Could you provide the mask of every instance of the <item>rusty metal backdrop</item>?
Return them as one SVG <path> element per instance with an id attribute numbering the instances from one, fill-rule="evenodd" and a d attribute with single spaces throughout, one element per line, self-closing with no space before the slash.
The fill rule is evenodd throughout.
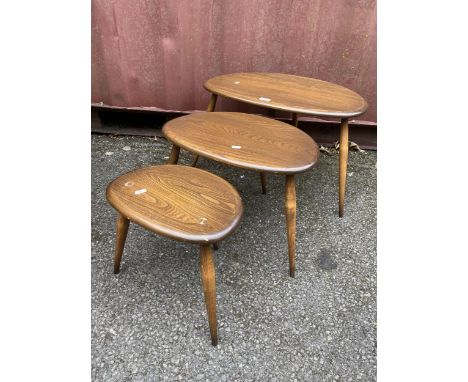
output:
<path id="1" fill-rule="evenodd" d="M 358 119 L 376 122 L 376 0 L 92 0 L 92 102 L 112 106 L 135 107 L 152 107 L 156 109 L 186 111 L 205 109 L 210 96 L 201 86 L 208 78 L 225 73 L 248 71 L 280 72 L 312 77 L 334 82 L 356 91 L 369 102 L 369 110 Z M 217 110 L 238 110 L 243 107 L 234 101 L 223 100 Z"/>

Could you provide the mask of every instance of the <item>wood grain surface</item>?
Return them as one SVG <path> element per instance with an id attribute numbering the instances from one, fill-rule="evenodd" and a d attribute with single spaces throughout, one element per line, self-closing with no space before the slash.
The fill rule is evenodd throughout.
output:
<path id="1" fill-rule="evenodd" d="M 346 176 L 348 164 L 348 135 L 349 137 L 348 119 L 344 117 L 341 121 L 340 130 L 340 151 L 339 172 L 338 195 L 338 215 L 341 219 L 344 214 L 344 210 L 346 191 Z"/>
<path id="2" fill-rule="evenodd" d="M 232 112 L 201 112 L 174 119 L 164 125 L 163 132 L 168 140 L 189 151 L 220 162 L 239 167 L 263 172 L 282 173 L 296 173 L 305 171 L 314 165 L 318 158 L 319 151 L 316 143 L 304 132 L 288 124 L 268 118 L 255 115 Z"/>
<path id="3" fill-rule="evenodd" d="M 219 97 L 215 94 L 211 94 L 210 100 L 207 108 L 207 112 L 213 112 L 216 105 L 217 97 Z M 192 165 L 194 167 L 196 166 L 199 159 L 199 155 L 195 155 Z"/>
<path id="4" fill-rule="evenodd" d="M 180 147 L 176 146 L 178 145 L 173 145 L 171 151 L 167 164 L 177 164 L 179 159 L 180 151 Z"/>
<path id="5" fill-rule="evenodd" d="M 114 274 L 118 274 L 120 271 L 120 265 L 124 248 L 125 243 L 128 231 L 129 224 L 129 220 L 121 214 L 119 213 L 117 218 L 116 225 L 116 241 L 115 245 L 114 264 Z"/>
<path id="6" fill-rule="evenodd" d="M 240 196 L 233 186 L 221 178 L 206 171 L 186 166 L 168 165 L 160 165 L 134 170 L 119 177 L 109 184 L 106 195 L 110 204 L 126 218 L 156 233 L 177 240 L 201 244 L 217 242 L 229 235 L 239 223 L 243 212 L 243 208 Z"/>
<path id="7" fill-rule="evenodd" d="M 205 299 L 205 303 L 207 311 L 212 344 L 213 346 L 217 346 L 218 341 L 217 328 L 216 301 L 216 277 L 213 259 L 213 251 L 210 245 L 202 245 L 200 248 L 200 270 Z"/>
<path id="8" fill-rule="evenodd" d="M 204 85 L 205 89 L 215 94 L 252 104 L 269 108 L 305 114 L 310 114 L 319 116 L 344 117 L 353 117 L 363 114 L 368 108 L 367 102 L 358 94 L 342 86 L 333 83 L 311 78 L 279 73 L 233 73 L 211 78 Z"/>
<path id="9" fill-rule="evenodd" d="M 296 198 L 295 179 L 294 175 L 287 175 L 285 181 L 285 210 L 287 230 L 288 246 L 289 265 L 290 277 L 295 277 L 295 269 L 296 241 Z"/>

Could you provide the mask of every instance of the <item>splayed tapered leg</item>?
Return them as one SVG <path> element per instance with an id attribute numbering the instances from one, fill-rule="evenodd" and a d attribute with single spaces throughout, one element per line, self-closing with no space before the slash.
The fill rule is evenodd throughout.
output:
<path id="1" fill-rule="evenodd" d="M 348 119 L 344 117 L 341 121 L 340 130 L 339 160 L 339 217 L 343 217 L 344 213 L 345 194 L 346 186 L 347 169 L 348 153 Z"/>
<path id="2" fill-rule="evenodd" d="M 287 228 L 288 247 L 289 261 L 289 265 L 290 277 L 295 277 L 295 265 L 296 243 L 296 197 L 295 180 L 294 175 L 286 175 L 285 194 L 285 209 Z"/>
<path id="3" fill-rule="evenodd" d="M 296 127 L 298 126 L 298 114 L 296 113 L 292 113 L 292 125 Z"/>
<path id="4" fill-rule="evenodd" d="M 211 97 L 206 111 L 209 112 L 210 112 L 214 111 L 216 104 L 218 96 L 215 94 L 211 94 Z"/>
<path id="5" fill-rule="evenodd" d="M 209 112 L 210 112 L 214 111 L 216 104 L 216 103 L 218 96 L 215 94 L 211 94 L 211 97 L 206 111 Z M 192 164 L 192 167 L 196 167 L 199 158 L 198 154 L 197 156 L 196 154 Z"/>
<path id="6" fill-rule="evenodd" d="M 120 270 L 120 265 L 124 247 L 128 231 L 129 220 L 123 216 L 124 215 L 119 214 L 117 219 L 116 226 L 116 240 L 114 260 L 114 274 L 118 274 Z"/>
<path id="7" fill-rule="evenodd" d="M 264 173 L 260 173 L 261 184 L 262 190 L 262 194 L 266 194 L 266 174 Z"/>
<path id="8" fill-rule="evenodd" d="M 200 249 L 200 268 L 202 281 L 209 324 L 211 336 L 211 341 L 213 346 L 216 346 L 218 341 L 217 328 L 216 305 L 216 281 L 212 247 L 209 243 L 206 245 L 202 245 Z"/>
<path id="9" fill-rule="evenodd" d="M 170 164 L 177 164 L 178 162 L 179 157 L 180 149 L 181 148 L 174 144 L 173 144 L 171 152 L 169 159 L 167 163 Z"/>

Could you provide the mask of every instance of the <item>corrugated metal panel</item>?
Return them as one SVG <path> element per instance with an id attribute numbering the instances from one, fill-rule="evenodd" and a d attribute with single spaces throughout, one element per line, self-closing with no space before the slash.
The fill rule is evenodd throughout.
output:
<path id="1" fill-rule="evenodd" d="M 359 119 L 376 122 L 376 0 L 235 0 L 181 0 L 175 1 L 149 0 L 92 0 L 92 102 L 114 106 L 135 107 L 153 107 L 158 109 L 187 111 L 205 109 L 210 95 L 201 87 L 208 78 L 225 73 L 248 71 L 281 72 L 313 77 L 338 83 L 359 93 L 369 102 L 369 110 Z M 223 99 L 216 109 L 250 111 L 256 112 L 258 108 Z"/>

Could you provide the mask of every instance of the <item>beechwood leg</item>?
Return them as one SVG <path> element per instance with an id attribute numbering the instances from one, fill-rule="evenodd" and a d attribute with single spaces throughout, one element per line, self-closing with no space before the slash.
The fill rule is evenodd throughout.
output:
<path id="1" fill-rule="evenodd" d="M 116 243 L 115 247 L 114 266 L 114 274 L 118 274 L 120 270 L 120 265 L 124 247 L 128 231 L 129 224 L 129 220 L 123 216 L 124 215 L 119 214 L 117 219 L 116 226 Z"/>
<path id="2" fill-rule="evenodd" d="M 181 148 L 174 144 L 173 144 L 171 152 L 169 159 L 167 163 L 170 164 L 177 164 L 178 162 L 179 157 L 180 149 Z"/>
<path id="3" fill-rule="evenodd" d="M 286 175 L 285 194 L 285 209 L 287 228 L 288 249 L 289 261 L 289 269 L 290 277 L 295 277 L 295 265 L 296 243 L 296 197 L 295 180 L 294 175 Z"/>
<path id="4" fill-rule="evenodd" d="M 339 217 L 343 217 L 344 213 L 345 194 L 346 186 L 347 169 L 348 153 L 348 119 L 344 117 L 341 121 L 340 130 L 339 158 Z"/>
<path id="5" fill-rule="evenodd" d="M 293 126 L 297 127 L 298 125 L 298 114 L 296 113 L 292 113 L 292 122 Z"/>
<path id="6" fill-rule="evenodd" d="M 206 111 L 209 112 L 213 112 L 215 108 L 218 96 L 215 94 L 211 94 L 211 97 Z M 196 167 L 199 157 L 197 154 L 193 160 L 192 167 Z"/>
<path id="7" fill-rule="evenodd" d="M 218 341 L 217 328 L 216 305 L 216 281 L 214 264 L 213 259 L 213 252 L 210 243 L 205 245 L 201 245 L 200 252 L 200 268 L 203 287 L 208 318 L 212 345 L 216 346 Z"/>
<path id="8" fill-rule="evenodd" d="M 260 173 L 261 184 L 262 190 L 262 194 L 266 194 L 266 174 L 264 173 Z"/>

